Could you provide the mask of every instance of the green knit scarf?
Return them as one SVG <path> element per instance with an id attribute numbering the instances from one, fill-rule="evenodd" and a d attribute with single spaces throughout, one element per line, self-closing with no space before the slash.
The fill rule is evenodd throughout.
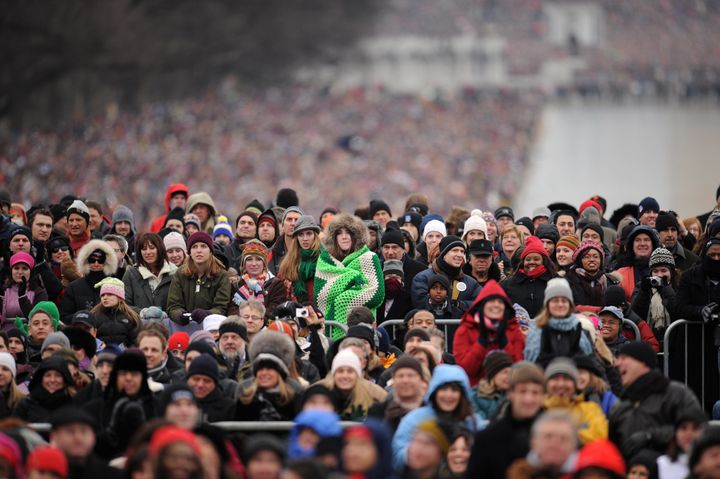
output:
<path id="1" fill-rule="evenodd" d="M 293 294 L 299 302 L 303 302 L 309 300 L 309 294 L 306 288 L 307 281 L 314 279 L 316 271 L 316 266 L 319 253 L 312 249 L 301 249 L 301 259 L 298 270 L 299 276 L 298 280 L 293 284 Z"/>

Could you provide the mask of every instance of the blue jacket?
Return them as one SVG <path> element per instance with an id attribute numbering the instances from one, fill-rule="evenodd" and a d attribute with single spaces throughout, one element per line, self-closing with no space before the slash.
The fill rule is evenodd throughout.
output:
<path id="1" fill-rule="evenodd" d="M 412 439 L 416 429 L 423 421 L 437 418 L 437 413 L 431 403 L 431 398 L 438 389 L 447 383 L 459 383 L 462 387 L 466 399 L 472 404 L 473 395 L 467 374 L 460 366 L 443 364 L 435 367 L 424 401 L 425 405 L 407 414 L 400 422 L 393 438 L 392 445 L 393 464 L 396 470 L 401 470 L 405 464 L 407 449 Z M 486 422 L 476 414 L 465 419 L 465 426 L 473 432 L 483 429 Z"/>
<path id="2" fill-rule="evenodd" d="M 445 274 L 441 272 L 437 273 L 431 265 L 429 268 L 417 274 L 412 281 L 411 292 L 411 299 L 414 308 L 427 309 L 429 301 L 429 287 L 428 283 L 433 276 L 437 274 Z M 463 313 L 470 307 L 482 288 L 472 276 L 463 273 L 460 281 L 464 286 L 464 290 L 459 293 L 455 306 Z M 448 278 L 452 289 L 454 282 L 452 278 Z M 449 294 L 448 300 L 452 300 L 452 294 Z M 463 286 L 459 286 L 461 290 Z"/>

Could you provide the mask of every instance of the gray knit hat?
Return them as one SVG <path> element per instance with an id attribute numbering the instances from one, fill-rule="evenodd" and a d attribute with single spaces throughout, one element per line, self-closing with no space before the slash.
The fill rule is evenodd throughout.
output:
<path id="1" fill-rule="evenodd" d="M 300 214 L 302 217 L 304 214 L 304 212 L 300 207 L 296 206 L 292 206 L 286 209 L 285 209 L 282 215 L 282 222 L 283 224 L 286 218 L 289 213 L 294 212 Z"/>
<path id="2" fill-rule="evenodd" d="M 552 360 L 545 370 L 545 380 L 548 380 L 559 374 L 565 375 L 570 378 L 575 382 L 577 382 L 578 372 L 576 365 L 571 359 L 564 357 L 557 357 Z"/>
<path id="3" fill-rule="evenodd" d="M 569 300 L 572 305 L 574 302 L 572 291 L 568 282 L 565 278 L 553 278 L 548 281 L 544 294 L 544 305 L 546 306 L 550 299 L 557 297 L 564 297 Z"/>
<path id="4" fill-rule="evenodd" d="M 117 223 L 122 222 L 127 222 L 131 225 L 131 229 L 134 233 L 135 231 L 134 213 L 127 206 L 120 204 L 115 209 L 112 216 L 112 226 L 114 227 Z"/>
<path id="5" fill-rule="evenodd" d="M 404 269 L 402 261 L 398 260 L 385 260 L 383 267 L 383 275 L 391 274 L 395 274 L 404 277 Z"/>
<path id="6" fill-rule="evenodd" d="M 317 224 L 314 219 L 311 215 L 302 215 L 297 221 L 294 228 L 293 232 L 293 236 L 297 236 L 300 232 L 306 230 L 310 230 L 314 231 L 319 234 L 320 228 Z"/>
<path id="7" fill-rule="evenodd" d="M 51 345 L 55 344 L 60 345 L 62 349 L 69 349 L 71 348 L 69 340 L 66 335 L 61 332 L 51 332 L 46 338 L 43 342 L 41 348 L 41 354 Z"/>
<path id="8" fill-rule="evenodd" d="M 660 247 L 654 250 L 651 254 L 649 262 L 649 268 L 651 269 L 657 266 L 667 266 L 674 270 L 675 266 L 675 261 L 672 253 L 668 250 L 664 248 Z"/>

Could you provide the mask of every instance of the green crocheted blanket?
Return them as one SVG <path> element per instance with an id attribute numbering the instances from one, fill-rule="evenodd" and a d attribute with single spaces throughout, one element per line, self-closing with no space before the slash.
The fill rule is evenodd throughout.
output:
<path id="1" fill-rule="evenodd" d="M 365 246 L 348 256 L 341 262 L 334 258 L 326 249 L 322 248 L 317 265 L 314 286 L 315 297 L 318 305 L 324 313 L 326 321 L 336 321 L 342 324 L 347 324 L 347 314 L 352 307 L 362 306 L 367 307 L 375 314 L 376 309 L 383 303 L 385 294 L 382 270 L 378 257 Z M 332 334 L 333 341 L 343 337 L 344 333 L 338 328 L 334 328 Z"/>

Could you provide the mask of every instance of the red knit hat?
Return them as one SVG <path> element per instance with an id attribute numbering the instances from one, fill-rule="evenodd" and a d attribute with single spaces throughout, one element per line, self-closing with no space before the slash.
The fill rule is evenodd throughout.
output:
<path id="1" fill-rule="evenodd" d="M 50 472 L 59 476 L 64 479 L 68 477 L 68 463 L 65 455 L 60 449 L 48 446 L 44 446 L 34 449 L 29 455 L 26 464 L 26 472 L 30 473 L 31 471 Z"/>
<path id="2" fill-rule="evenodd" d="M 149 450 L 150 456 L 156 456 L 160 453 L 162 449 L 169 445 L 180 442 L 189 445 L 199 457 L 201 454 L 201 450 L 196 437 L 193 433 L 175 426 L 166 426 L 158 429 L 152 436 L 149 446 Z"/>
<path id="3" fill-rule="evenodd" d="M 598 212 L 601 216 L 603 214 L 603 210 L 602 206 L 598 202 L 591 199 L 588 199 L 580 205 L 578 211 L 581 215 L 583 211 L 589 207 L 594 207 Z"/>
<path id="4" fill-rule="evenodd" d="M 548 254 L 540 239 L 535 236 L 529 236 L 526 240 L 525 247 L 521 255 L 521 260 L 524 260 L 526 256 L 532 253 L 540 254 L 542 256 L 547 258 Z"/>
<path id="5" fill-rule="evenodd" d="M 288 335 L 292 338 L 294 338 L 294 334 L 291 326 L 287 322 L 280 320 L 275 320 L 267 326 L 267 329 L 277 331 L 284 333 Z"/>
<path id="6" fill-rule="evenodd" d="M 168 350 L 177 350 L 184 351 L 188 348 L 189 344 L 189 335 L 185 332 L 180 331 L 171 335 L 168 340 Z"/>
<path id="7" fill-rule="evenodd" d="M 576 263 L 587 251 L 591 249 L 595 249 L 600 255 L 602 261 L 604 261 L 605 254 L 602 245 L 593 241 L 585 241 L 580 244 L 578 248 L 574 251 L 572 259 Z"/>
<path id="8" fill-rule="evenodd" d="M 203 231 L 199 231 L 194 233 L 189 237 L 187 247 L 188 251 L 190 251 L 192 247 L 195 243 L 202 243 L 206 244 L 211 251 L 213 250 L 213 241 L 211 235 Z"/>

